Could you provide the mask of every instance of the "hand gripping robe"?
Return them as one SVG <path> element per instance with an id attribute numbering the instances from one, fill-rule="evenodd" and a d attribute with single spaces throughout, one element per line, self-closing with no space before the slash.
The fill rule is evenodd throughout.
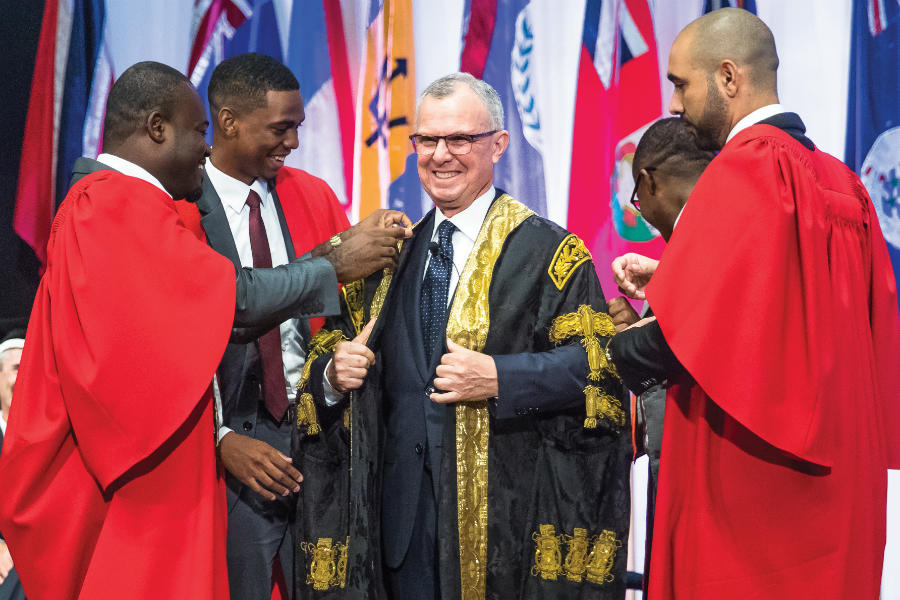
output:
<path id="1" fill-rule="evenodd" d="M 767 125 L 755 125 L 734 136 L 700 178 L 646 293 L 668 344 L 686 371 L 668 390 L 650 573 L 649 598 L 711 598 L 877 598 L 885 543 L 886 469 L 900 467 L 900 401 L 900 350 L 894 281 L 876 214 L 862 184 L 841 162 L 818 150 L 809 150 L 785 132 Z"/>
<path id="2" fill-rule="evenodd" d="M 191 598 L 225 600 L 228 596 L 225 560 L 225 489 L 216 467 L 211 381 L 231 330 L 235 309 L 235 276 L 231 263 L 208 248 L 179 222 L 171 197 L 149 183 L 108 170 L 87 176 L 70 190 L 54 221 L 48 248 L 48 263 L 33 308 L 0 468 L 0 527 L 8 540 L 25 592 L 30 600 Z"/>
<path id="3" fill-rule="evenodd" d="M 503 415 L 503 372 L 500 368 L 500 401 L 470 402 L 446 406 L 438 485 L 438 562 L 441 598 L 621 598 L 623 594 L 629 511 L 630 434 L 622 386 L 605 359 L 604 346 L 614 331 L 589 253 L 579 239 L 535 214 L 505 194 L 497 193 L 459 279 L 449 314 L 446 336 L 465 347 L 492 355 L 551 352 L 572 344 L 577 361 L 574 394 L 568 398 L 544 387 L 558 374 L 536 371 L 527 374 L 526 389 L 534 389 L 534 407 Z M 379 317 L 368 343 L 377 356 L 363 387 L 334 409 L 323 406 L 309 382 L 301 397 L 296 462 L 306 478 L 298 506 L 297 595 L 301 598 L 385 598 L 382 575 L 384 538 L 397 535 L 403 519 L 393 517 L 398 507 L 383 501 L 383 491 L 399 487 L 392 474 L 405 458 L 394 455 L 394 437 L 406 434 L 388 426 L 396 411 L 421 411 L 433 372 L 425 377 L 413 404 L 399 406 L 400 388 L 419 377 L 418 367 L 398 372 L 391 353 L 407 342 L 413 348 L 419 336 L 404 324 L 418 303 L 416 282 L 421 282 L 434 213 L 427 215 L 404 244 L 396 272 L 376 275 L 344 288 L 345 309 L 340 330 L 322 330 L 310 348 L 311 381 L 319 378 L 337 339 L 354 337 L 371 317 Z M 410 460 L 422 460 L 420 445 L 414 454 L 410 443 Z"/>

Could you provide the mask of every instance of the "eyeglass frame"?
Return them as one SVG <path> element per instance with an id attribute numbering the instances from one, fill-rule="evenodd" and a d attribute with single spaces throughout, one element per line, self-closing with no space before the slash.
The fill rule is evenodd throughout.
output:
<path id="1" fill-rule="evenodd" d="M 477 134 L 471 134 L 455 133 L 442 136 L 415 134 L 411 134 L 408 136 L 413 146 L 414 150 L 418 155 L 427 156 L 433 155 L 436 150 L 441 140 L 443 140 L 448 152 L 455 156 L 467 155 L 471 151 L 471 147 L 475 142 L 501 131 L 502 130 L 494 130 Z M 468 138 L 469 148 L 466 152 L 458 153 L 451 151 L 447 138 L 451 137 L 463 137 Z M 421 153 L 418 148 L 419 146 L 416 141 L 416 138 L 431 138 L 435 140 L 435 147 L 431 152 Z"/>
<path id="2" fill-rule="evenodd" d="M 640 205 L 640 200 L 637 196 L 637 192 L 642 178 L 645 172 L 649 174 L 651 172 L 657 170 L 657 167 L 645 167 L 640 170 L 635 181 L 629 204 L 639 213 L 641 212 Z M 635 201 L 637 197 L 637 202 Z"/>

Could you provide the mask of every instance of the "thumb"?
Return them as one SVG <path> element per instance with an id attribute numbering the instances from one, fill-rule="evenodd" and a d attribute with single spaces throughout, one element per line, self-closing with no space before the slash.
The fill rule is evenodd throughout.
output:
<path id="1" fill-rule="evenodd" d="M 468 349 L 454 342 L 448 337 L 447 340 L 447 347 L 450 353 L 459 352 L 468 350 Z"/>
<path id="2" fill-rule="evenodd" d="M 377 319 L 372 318 L 366 325 L 363 329 L 352 341 L 363 345 L 367 344 L 369 338 L 375 323 Z"/>

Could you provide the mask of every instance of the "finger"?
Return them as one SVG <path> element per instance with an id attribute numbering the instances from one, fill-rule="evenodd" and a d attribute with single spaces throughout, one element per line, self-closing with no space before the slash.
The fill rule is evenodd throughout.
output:
<path id="1" fill-rule="evenodd" d="M 454 342 L 447 336 L 447 346 L 450 353 L 454 353 L 465 352 L 469 349 Z"/>
<path id="2" fill-rule="evenodd" d="M 362 381 L 366 376 L 369 370 L 360 368 L 349 368 L 340 371 L 338 374 L 338 384 L 345 388 L 347 384 L 350 380 L 358 380 Z"/>
<path id="3" fill-rule="evenodd" d="M 430 399 L 435 402 L 443 404 L 452 403 L 460 401 L 462 397 L 460 393 L 455 391 L 440 393 L 435 393 L 431 394 Z"/>
<path id="4" fill-rule="evenodd" d="M 287 489 L 296 492 L 300 490 L 299 483 L 303 480 L 299 471 L 289 464 L 280 465 L 272 464 L 268 474 L 275 482 L 279 483 Z"/>
<path id="5" fill-rule="evenodd" d="M 270 501 L 276 500 L 277 496 L 273 493 L 268 490 L 263 488 L 255 479 L 251 479 L 248 484 L 251 489 L 263 497 Z"/>
<path id="6" fill-rule="evenodd" d="M 452 374 L 452 370 L 450 366 L 446 364 L 442 363 L 436 367 L 435 373 L 436 377 L 440 378 L 445 379 Z"/>
<path id="7" fill-rule="evenodd" d="M 352 341 L 357 344 L 366 345 L 376 322 L 376 318 L 372 318 L 365 326 L 362 330 Z M 372 362 L 374 362 L 374 353 L 372 356 Z"/>
<path id="8" fill-rule="evenodd" d="M 455 380 L 451 378 L 447 377 L 436 377 L 433 381 L 433 386 L 437 389 L 447 391 L 457 391 L 456 388 Z"/>
<path id="9" fill-rule="evenodd" d="M 346 349 L 339 355 L 334 356 L 337 363 L 337 369 L 351 368 L 368 368 L 370 364 L 371 354 L 370 350 L 364 346 L 359 346 L 351 350 Z M 361 349 L 369 350 L 369 353 L 363 352 Z"/>
<path id="10" fill-rule="evenodd" d="M 345 380 L 339 381 L 335 388 L 344 393 L 352 391 L 359 389 L 363 385 L 364 379 L 358 378 L 350 378 Z"/>
<path id="11" fill-rule="evenodd" d="M 395 223 L 401 225 L 405 228 L 412 228 L 412 222 L 406 214 L 400 211 L 388 210 L 385 215 L 386 220 L 391 223 Z"/>
<path id="12" fill-rule="evenodd" d="M 289 489 L 274 479 L 266 472 L 262 472 L 255 478 L 261 487 L 269 492 L 278 496 L 286 496 L 290 493 Z M 276 498 L 269 498 L 273 500 Z"/>

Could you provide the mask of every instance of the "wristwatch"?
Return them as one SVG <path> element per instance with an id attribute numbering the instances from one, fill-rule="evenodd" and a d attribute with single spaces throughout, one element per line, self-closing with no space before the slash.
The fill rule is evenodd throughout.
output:
<path id="1" fill-rule="evenodd" d="M 342 240 L 339 235 L 340 234 L 337 234 L 333 236 L 329 239 L 330 246 L 331 245 L 334 249 L 342 244 Z"/>

